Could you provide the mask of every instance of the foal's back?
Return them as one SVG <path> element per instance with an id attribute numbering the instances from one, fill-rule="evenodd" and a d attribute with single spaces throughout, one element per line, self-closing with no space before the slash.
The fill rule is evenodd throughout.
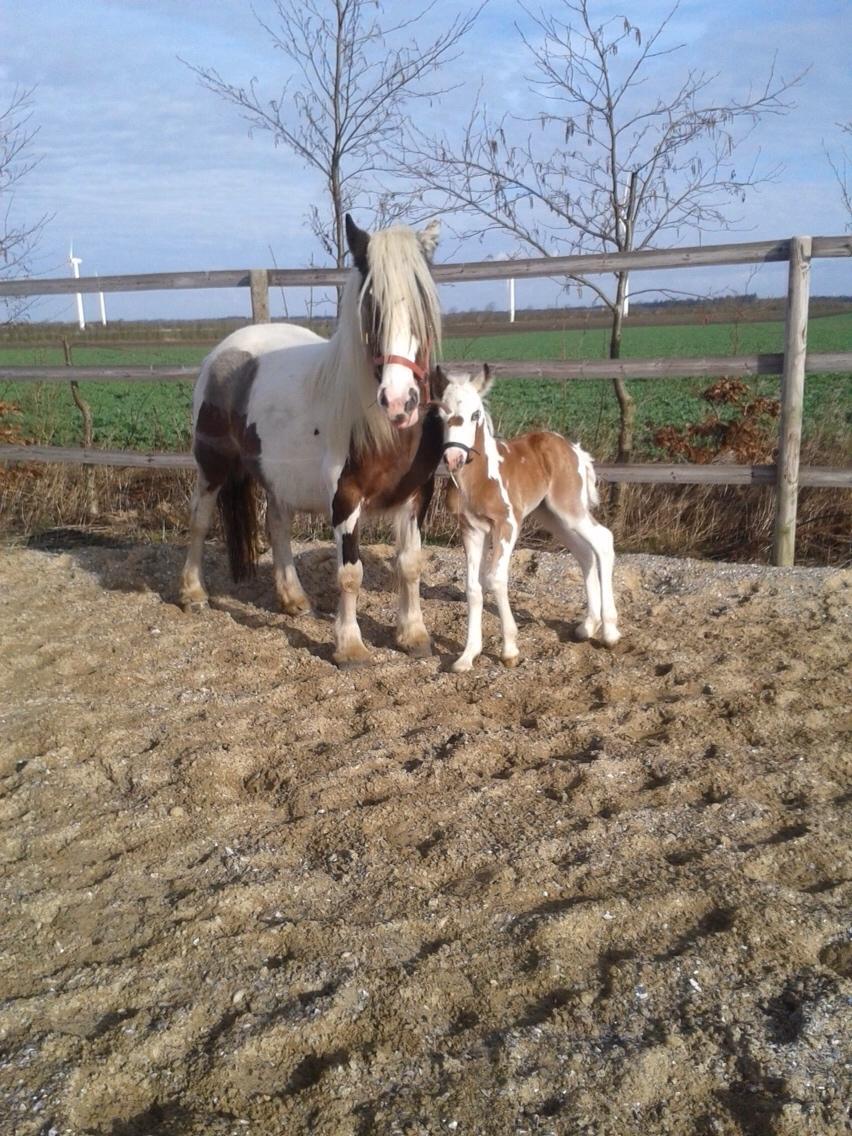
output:
<path id="1" fill-rule="evenodd" d="M 561 513 L 574 516 L 588 508 L 588 478 L 586 461 L 592 461 L 581 449 L 553 431 L 533 431 L 509 440 L 497 441 L 498 453 L 502 459 L 499 463 L 499 473 L 519 522 L 543 504 L 552 505 Z"/>

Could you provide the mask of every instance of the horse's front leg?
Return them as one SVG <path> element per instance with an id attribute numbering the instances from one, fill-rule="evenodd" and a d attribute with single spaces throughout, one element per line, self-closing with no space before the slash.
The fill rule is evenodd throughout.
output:
<path id="1" fill-rule="evenodd" d="M 475 659 L 482 653 L 482 626 L 483 592 L 480 572 L 484 548 L 486 544 L 487 534 L 484 530 L 470 526 L 462 519 L 462 536 L 466 560 L 466 595 L 468 607 L 468 619 L 467 640 L 463 653 L 452 666 L 453 672 L 463 672 L 471 670 Z"/>
<path id="2" fill-rule="evenodd" d="M 363 504 L 362 496 L 350 486 L 338 485 L 332 504 L 332 520 L 337 552 L 339 593 L 337 614 L 335 622 L 335 640 L 334 661 L 340 666 L 356 666 L 369 663 L 371 655 L 363 642 L 357 620 L 357 601 L 363 578 L 363 566 L 360 558 L 359 543 L 359 520 Z"/>
<path id="3" fill-rule="evenodd" d="M 399 603 L 396 639 L 399 646 L 414 657 L 427 657 L 432 654 L 431 641 L 423 620 L 420 599 L 420 581 L 422 569 L 420 518 L 425 510 L 418 509 L 419 495 L 410 500 L 397 516 L 397 566 L 399 590 Z"/>

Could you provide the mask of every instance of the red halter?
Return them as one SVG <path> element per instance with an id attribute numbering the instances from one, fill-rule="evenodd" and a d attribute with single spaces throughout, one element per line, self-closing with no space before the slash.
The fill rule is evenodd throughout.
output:
<path id="1" fill-rule="evenodd" d="M 430 394 L 428 383 L 429 378 L 428 363 L 431 352 L 431 341 L 427 341 L 425 351 L 422 357 L 426 359 L 426 367 L 416 360 L 412 360 L 402 356 L 394 355 L 384 355 L 374 356 L 373 360 L 374 366 L 382 366 L 390 364 L 394 364 L 406 367 L 411 370 L 417 381 L 421 396 L 421 401 L 428 401 Z"/>

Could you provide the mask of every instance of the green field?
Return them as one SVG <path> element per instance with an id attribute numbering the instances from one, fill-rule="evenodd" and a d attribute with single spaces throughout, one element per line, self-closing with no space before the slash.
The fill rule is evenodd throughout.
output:
<path id="1" fill-rule="evenodd" d="M 498 429 L 507 435 L 536 426 L 549 426 L 577 439 L 600 457 L 611 452 L 618 410 L 608 381 L 549 382 L 506 378 L 497 382 L 490 401 Z M 144 384 L 82 383 L 81 392 L 93 409 L 95 445 L 104 448 L 184 450 L 189 444 L 191 383 Z M 625 358 L 720 355 L 783 350 L 783 323 L 777 322 L 665 326 L 626 325 L 622 353 Z M 444 358 L 478 361 L 605 359 L 608 335 L 602 329 L 519 332 L 444 341 Z M 80 444 L 80 416 L 65 385 L 0 382 L 0 402 L 17 404 L 22 412 L 17 421 L 26 437 L 59 445 Z M 702 419 L 709 408 L 698 396 L 710 381 L 669 379 L 628 383 L 637 403 L 637 449 L 652 455 L 651 431 L 663 424 L 681 425 Z M 816 433 L 831 444 L 842 444 L 852 424 L 852 376 L 809 376 L 805 391 L 805 436 Z M 76 365 L 198 366 L 209 347 L 203 344 L 167 345 L 150 344 L 125 347 L 75 345 L 73 360 Z M 847 350 L 852 342 L 852 313 L 812 319 L 809 328 L 809 349 L 814 352 Z M 0 366 L 59 366 L 64 362 L 61 347 L 51 348 L 0 347 Z M 777 379 L 752 380 L 751 388 L 764 395 L 777 395 Z"/>

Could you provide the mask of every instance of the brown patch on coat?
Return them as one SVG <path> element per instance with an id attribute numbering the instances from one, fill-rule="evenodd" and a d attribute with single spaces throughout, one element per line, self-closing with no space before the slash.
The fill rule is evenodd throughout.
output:
<path id="1" fill-rule="evenodd" d="M 443 426 L 435 409 L 429 411 L 414 427 L 399 432 L 395 449 L 381 453 L 350 454 L 339 481 L 332 508 L 332 524 L 336 526 L 344 521 L 359 504 L 370 510 L 393 510 L 413 498 L 420 514 L 424 511 L 423 501 L 426 494 L 426 506 L 431 498 L 435 471 L 441 458 L 443 445 Z"/>
<path id="2" fill-rule="evenodd" d="M 200 470 L 211 488 L 220 487 L 234 472 L 245 471 L 260 480 L 259 463 L 261 444 L 255 423 L 248 421 L 247 409 L 252 387 L 257 374 L 258 359 L 247 352 L 227 349 L 215 358 L 206 375 L 202 402 L 195 425 L 193 452 Z"/>
<path id="3" fill-rule="evenodd" d="M 577 455 L 571 444 L 560 435 L 550 432 L 532 432 L 511 440 L 496 440 L 496 446 L 501 459 L 499 469 L 511 506 L 511 516 L 498 482 L 489 476 L 484 444 L 484 427 L 480 424 L 477 428 L 472 459 L 455 476 L 461 491 L 448 495 L 448 501 L 452 500 L 458 513 L 466 512 L 499 527 L 513 521 L 518 525 L 547 498 L 556 509 L 565 515 L 578 516 L 584 512 L 582 504 L 582 482 Z"/>

